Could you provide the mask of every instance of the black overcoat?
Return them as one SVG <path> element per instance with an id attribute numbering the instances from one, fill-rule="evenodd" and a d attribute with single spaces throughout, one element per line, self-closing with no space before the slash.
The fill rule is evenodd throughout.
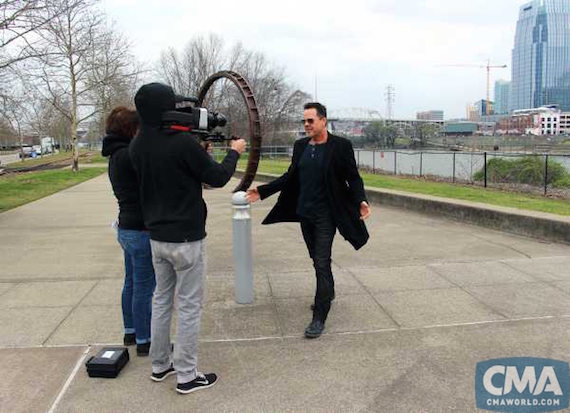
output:
<path id="1" fill-rule="evenodd" d="M 325 167 L 325 182 L 328 199 L 335 222 L 340 234 L 357 250 L 366 244 L 369 237 L 365 224 L 360 218 L 360 205 L 362 201 L 367 201 L 363 183 L 358 171 L 351 142 L 347 139 L 329 134 L 328 139 L 329 148 L 326 152 L 324 163 Z M 299 222 L 300 218 L 296 212 L 300 189 L 299 182 L 298 163 L 309 141 L 308 137 L 295 142 L 291 164 L 287 172 L 272 182 L 258 187 L 260 198 L 264 199 L 280 191 L 278 201 L 263 222 L 263 224 L 271 224 L 281 222 Z"/>

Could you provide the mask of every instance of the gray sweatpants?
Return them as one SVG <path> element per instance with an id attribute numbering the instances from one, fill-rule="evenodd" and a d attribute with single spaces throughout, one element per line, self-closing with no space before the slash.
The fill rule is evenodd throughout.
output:
<path id="1" fill-rule="evenodd" d="M 203 298 L 206 254 L 205 249 L 205 239 L 199 241 L 182 243 L 168 243 L 151 240 L 151 245 L 156 281 L 152 310 L 151 339 L 150 355 L 152 360 L 152 372 L 157 373 L 163 372 L 170 367 L 170 355 L 171 351 L 170 330 L 175 291 L 176 295 L 178 314 L 178 334 L 174 351 L 173 364 L 178 376 L 178 383 L 186 383 L 195 379 L 197 372 L 197 348 Z"/>

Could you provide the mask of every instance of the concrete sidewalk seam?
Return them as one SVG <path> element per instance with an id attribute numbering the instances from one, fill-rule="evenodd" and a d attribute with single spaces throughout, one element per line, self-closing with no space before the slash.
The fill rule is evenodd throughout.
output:
<path id="1" fill-rule="evenodd" d="M 280 315 L 277 303 L 277 298 L 274 293 L 272 284 L 269 278 L 268 274 L 264 274 L 266 281 L 268 285 L 270 295 L 272 304 L 272 308 L 274 316 L 275 321 L 277 325 L 277 330 L 278 330 L 281 337 L 284 337 L 284 331 L 282 325 L 283 324 Z"/>
<path id="2" fill-rule="evenodd" d="M 568 296 L 570 296 L 570 292 L 561 288 L 557 285 L 555 284 L 566 281 L 564 280 L 542 280 L 534 276 L 534 274 L 530 273 L 518 268 L 516 268 L 511 265 L 510 266 L 508 262 L 504 262 L 504 264 L 513 269 L 531 277 L 534 279 L 539 280 L 537 283 L 540 282 L 545 284 L 559 291 Z"/>
<path id="3" fill-rule="evenodd" d="M 19 282 L 13 283 L 15 282 L 4 282 L 4 280 L 1 284 L 5 283 L 6 284 L 14 284 L 5 291 L 1 293 L 0 292 L 0 297 L 1 297 L 15 288 L 20 284 Z"/>
<path id="4" fill-rule="evenodd" d="M 72 307 L 68 314 L 65 316 L 44 341 L 42 344 L 44 344 L 48 342 L 62 325 L 81 304 L 85 299 L 96 287 L 100 282 L 100 280 L 96 282 L 95 282 L 89 291 L 78 301 L 76 305 Z"/>
<path id="5" fill-rule="evenodd" d="M 64 384 L 58 395 L 53 403 L 47 413 L 53 413 L 61 401 L 71 384 L 78 372 L 81 366 L 84 362 L 86 358 L 89 353 L 91 347 L 88 345 L 84 352 L 79 358 L 74 368 Z"/>
<path id="6" fill-rule="evenodd" d="M 521 273 L 527 275 L 540 282 L 548 283 L 545 280 L 538 278 L 532 273 L 519 268 L 517 268 L 513 266 L 508 262 L 510 261 L 504 261 L 502 262 L 510 268 L 520 272 Z M 557 258 L 555 257 L 545 257 L 548 258 Z M 562 281 L 564 280 L 560 280 L 558 281 Z"/>
<path id="7" fill-rule="evenodd" d="M 93 344 L 54 344 L 52 345 L 40 345 L 18 346 L 6 346 L 4 347 L 0 346 L 0 350 L 16 350 L 37 349 L 49 349 L 72 348 L 82 348 L 89 345 L 94 346 Z M 106 345 L 112 345 L 110 344 L 103 344 Z"/>
<path id="8" fill-rule="evenodd" d="M 473 237 L 490 244 L 495 245 L 502 247 L 507 248 L 525 257 L 526 258 L 530 259 L 533 258 L 529 255 L 523 252 L 518 250 L 510 245 L 501 243 L 487 239 L 484 237 L 474 234 Z M 524 238 L 529 238 L 523 236 L 514 234 L 514 236 L 518 236 Z"/>
<path id="9" fill-rule="evenodd" d="M 351 276 L 360 286 L 376 304 L 379 309 L 385 314 L 386 314 L 391 321 L 395 325 L 399 328 L 401 328 L 401 325 L 395 319 L 389 311 L 383 307 L 371 291 L 369 291 L 365 284 L 358 279 L 353 272 L 349 270 L 344 268 L 337 263 L 336 266 L 350 274 Z"/>
<path id="10" fill-rule="evenodd" d="M 76 277 L 50 278 L 25 278 L 20 277 L 16 278 L 12 278 L 2 279 L 1 283 L 8 283 L 6 284 L 15 283 L 19 284 L 30 283 L 53 282 L 63 282 L 76 281 L 79 279 Z M 93 281 L 116 280 L 121 280 L 125 277 L 124 276 L 110 277 L 100 277 L 96 278 L 92 277 L 82 277 L 80 281 Z"/>
<path id="11" fill-rule="evenodd" d="M 556 283 L 564 282 L 566 280 L 542 280 L 538 278 L 531 273 L 518 268 L 516 268 L 511 265 L 507 261 L 502 263 L 513 269 L 531 277 L 534 279 L 538 280 L 537 282 L 543 283 L 561 292 L 565 295 L 570 296 L 570 292 L 559 287 Z"/>
<path id="12" fill-rule="evenodd" d="M 449 278 L 444 274 L 440 272 L 435 268 L 431 268 L 434 272 L 444 279 L 449 282 L 457 288 L 467 294 L 476 301 L 484 307 L 490 309 L 494 313 L 499 316 L 505 319 L 509 319 L 508 315 L 503 314 L 495 308 L 484 302 L 482 300 L 475 296 L 470 292 L 466 290 L 466 286 L 462 286 L 456 282 L 455 282 Z M 502 284 L 494 284 L 491 286 L 500 285 L 504 285 Z M 510 285 L 513 283 L 503 284 L 506 285 Z M 480 287 L 480 285 L 477 286 Z"/>
<path id="13" fill-rule="evenodd" d="M 525 322 L 532 321 L 563 319 L 570 318 L 570 314 L 565 314 L 561 315 L 550 315 L 535 317 L 509 318 L 500 320 L 490 320 L 462 323 L 442 324 L 438 324 L 415 327 L 405 327 L 339 332 L 332 332 L 324 333 L 323 336 L 369 335 L 391 332 L 414 331 L 474 326 Z M 198 343 L 205 344 L 228 343 L 243 343 L 267 341 L 282 341 L 288 339 L 292 340 L 305 339 L 303 334 L 295 335 L 273 336 L 250 338 L 222 339 L 200 339 Z M 5 350 L 44 349 L 59 348 L 75 348 L 88 346 L 91 348 L 95 347 L 116 346 L 122 346 L 122 343 L 116 342 L 112 343 L 67 344 L 55 345 L 25 346 L 8 346 L 4 347 L 0 346 L 0 351 Z"/>

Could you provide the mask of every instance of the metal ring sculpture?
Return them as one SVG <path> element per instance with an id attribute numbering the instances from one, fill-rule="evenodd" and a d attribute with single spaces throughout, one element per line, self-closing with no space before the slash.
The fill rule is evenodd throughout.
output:
<path id="1" fill-rule="evenodd" d="M 261 124 L 256 101 L 252 90 L 245 78 L 233 71 L 220 71 L 209 77 L 202 86 L 198 95 L 198 106 L 202 106 L 204 100 L 211 86 L 219 79 L 225 78 L 231 81 L 240 91 L 248 110 L 249 126 L 249 158 L 245 173 L 237 187 L 233 190 L 235 192 L 247 190 L 250 186 L 254 179 L 257 171 L 261 152 L 261 143 L 262 139 L 261 132 Z"/>

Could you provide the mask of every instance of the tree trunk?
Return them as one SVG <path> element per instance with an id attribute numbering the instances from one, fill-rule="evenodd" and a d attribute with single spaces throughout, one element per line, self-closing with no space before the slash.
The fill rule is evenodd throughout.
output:
<path id="1" fill-rule="evenodd" d="M 25 160 L 25 156 L 23 148 L 24 143 L 23 142 L 23 136 L 21 132 L 20 128 L 18 128 L 19 139 L 20 143 L 20 153 L 21 161 L 24 162 Z"/>
<path id="2" fill-rule="evenodd" d="M 77 173 L 79 169 L 78 164 L 78 160 L 79 154 L 78 156 L 77 138 L 77 134 L 75 126 L 76 122 L 72 121 L 71 131 L 72 149 L 72 158 L 73 156 L 72 171 Z"/>
<path id="3" fill-rule="evenodd" d="M 72 154 L 73 159 L 72 166 L 72 172 L 78 172 L 79 168 L 79 164 L 78 159 L 79 157 L 77 143 L 77 98 L 76 83 L 75 74 L 72 68 L 71 72 L 72 76 L 72 96 L 71 119 L 71 123 L 70 128 L 71 128 Z"/>

